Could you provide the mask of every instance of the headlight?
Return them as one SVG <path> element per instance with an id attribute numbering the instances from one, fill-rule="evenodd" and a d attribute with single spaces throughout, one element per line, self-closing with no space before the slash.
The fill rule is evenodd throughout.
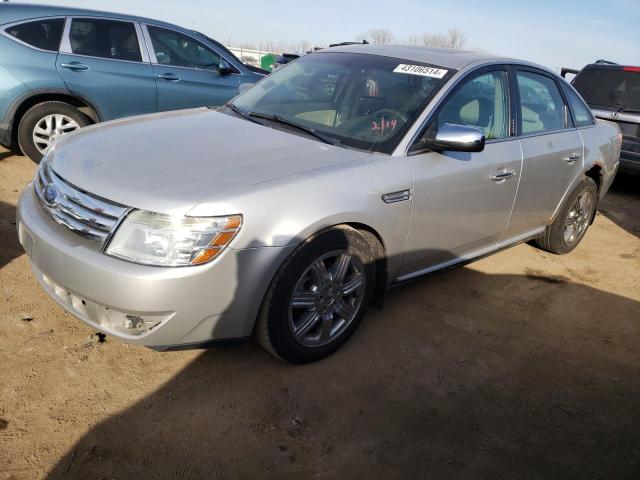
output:
<path id="1" fill-rule="evenodd" d="M 177 217 L 138 210 L 130 213 L 118 228 L 106 251 L 108 255 L 139 263 L 160 266 L 176 266 L 199 265 L 210 261 L 220 254 L 240 230 L 243 218 L 239 215 L 224 217 Z"/>

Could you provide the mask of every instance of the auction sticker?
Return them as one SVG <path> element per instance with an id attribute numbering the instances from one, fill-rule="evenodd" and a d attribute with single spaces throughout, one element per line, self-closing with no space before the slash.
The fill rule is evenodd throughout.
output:
<path id="1" fill-rule="evenodd" d="M 420 65 L 404 64 L 400 64 L 392 71 L 395 73 L 401 73 L 421 76 L 441 79 L 447 74 L 448 70 L 424 66 Z"/>

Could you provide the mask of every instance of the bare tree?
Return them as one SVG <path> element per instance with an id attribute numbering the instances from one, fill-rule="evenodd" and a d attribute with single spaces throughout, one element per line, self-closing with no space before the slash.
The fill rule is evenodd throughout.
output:
<path id="1" fill-rule="evenodd" d="M 453 28 L 448 31 L 449 40 L 450 44 L 450 48 L 461 49 L 465 48 L 467 42 L 465 36 L 463 32 L 457 28 Z"/>
<path id="2" fill-rule="evenodd" d="M 412 35 L 408 37 L 404 43 L 411 46 L 415 46 L 422 45 L 422 40 L 420 36 Z"/>
<path id="3" fill-rule="evenodd" d="M 310 50 L 312 48 L 312 44 L 308 41 L 306 40 L 302 40 L 297 43 L 296 52 L 296 53 L 303 54 Z"/>
<path id="4" fill-rule="evenodd" d="M 465 47 L 466 43 L 466 39 L 463 33 L 458 28 L 448 30 L 447 34 L 433 33 L 424 33 L 421 38 L 423 45 L 431 47 L 442 48 L 448 48 L 461 49 Z"/>
<path id="5" fill-rule="evenodd" d="M 371 29 L 365 33 L 358 36 L 357 41 L 366 40 L 370 43 L 377 44 L 388 44 L 392 42 L 394 37 L 393 33 L 387 29 L 377 28 L 375 29 Z"/>

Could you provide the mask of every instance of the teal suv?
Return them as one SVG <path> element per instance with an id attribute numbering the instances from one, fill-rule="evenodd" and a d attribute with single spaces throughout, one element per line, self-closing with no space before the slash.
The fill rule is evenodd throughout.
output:
<path id="1" fill-rule="evenodd" d="M 155 112 L 223 104 L 237 94 L 241 85 L 255 83 L 265 75 L 263 71 L 244 64 L 220 43 L 200 33 L 155 20 L 81 9 L 0 3 L 0 144 L 23 153 L 38 162 L 59 137 L 90 124 L 130 116 Z"/>

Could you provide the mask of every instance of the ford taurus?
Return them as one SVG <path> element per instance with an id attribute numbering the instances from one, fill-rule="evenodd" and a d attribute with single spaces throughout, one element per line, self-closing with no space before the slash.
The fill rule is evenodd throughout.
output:
<path id="1" fill-rule="evenodd" d="M 567 254 L 579 244 L 595 216 L 596 206 L 615 178 L 622 139 L 617 125 L 595 118 L 576 90 L 551 71 L 531 63 L 461 51 L 393 46 L 353 45 L 315 52 L 272 74 L 224 106 L 155 114 L 109 122 L 65 136 L 47 153 L 33 181 L 22 194 L 18 209 L 18 235 L 41 285 L 64 308 L 94 328 L 133 343 L 159 350 L 198 347 L 220 340 L 253 336 L 273 355 L 295 364 L 319 360 L 340 348 L 360 324 L 368 304 L 380 299 L 387 287 L 527 241 L 555 254 Z"/>

